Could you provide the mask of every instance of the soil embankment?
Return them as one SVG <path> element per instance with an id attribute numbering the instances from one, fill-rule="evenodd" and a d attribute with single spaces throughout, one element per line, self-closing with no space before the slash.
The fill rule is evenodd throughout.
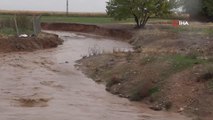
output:
<path id="1" fill-rule="evenodd" d="M 121 97 L 129 98 L 130 100 L 141 101 L 150 105 L 150 108 L 156 110 L 165 110 L 187 114 L 196 119 L 207 120 L 211 120 L 213 116 L 213 102 L 211 101 L 213 98 L 213 51 L 213 38 L 211 32 L 211 27 L 199 28 L 199 24 L 195 27 L 187 28 L 174 28 L 165 26 L 159 27 L 152 26 L 145 30 L 138 30 L 129 41 L 134 45 L 135 51 L 134 53 L 125 53 L 117 51 L 112 54 L 106 54 L 85 58 L 79 61 L 81 70 L 86 74 L 97 82 L 106 84 L 106 90 Z"/>
<path id="2" fill-rule="evenodd" d="M 114 39 L 118 38 L 116 39 L 128 40 L 132 38 L 132 33 L 129 31 L 124 30 L 117 28 L 118 29 L 112 28 L 114 29 L 110 28 L 102 27 L 95 25 L 80 24 L 74 23 L 42 23 L 41 26 L 42 24 L 42 29 L 47 30 L 64 31 L 70 31 L 77 32 L 90 33 L 103 36 L 115 38 Z"/>
<path id="3" fill-rule="evenodd" d="M 129 98 L 131 100 L 142 101 L 150 105 L 150 108 L 156 110 L 166 110 L 174 112 L 180 112 L 189 115 L 194 118 L 205 120 L 211 120 L 213 113 L 213 101 L 212 103 L 213 95 L 212 93 L 213 89 L 213 70 L 212 55 L 213 41 L 211 33 L 211 29 L 201 29 L 194 28 L 192 31 L 184 28 L 172 28 L 166 27 L 160 28 L 151 26 L 151 27 L 145 30 L 137 31 L 134 35 L 130 32 L 126 30 L 102 27 L 94 25 L 71 24 L 67 23 L 43 23 L 42 28 L 46 30 L 68 31 L 88 33 L 130 41 L 135 48 L 135 53 L 123 53 L 118 51 L 113 54 L 107 54 L 94 56 L 89 58 L 85 57 L 79 62 L 81 63 L 80 67 L 89 77 L 93 78 L 96 82 L 100 82 L 106 84 L 106 90 L 121 97 Z M 97 52 L 98 49 L 94 48 L 90 48 L 92 52 Z"/>
<path id="4" fill-rule="evenodd" d="M 63 41 L 56 35 L 44 33 L 42 33 L 35 37 L 20 38 L 16 37 L 0 37 L 0 52 L 8 52 L 25 51 L 31 51 L 41 49 L 52 48 L 57 47 L 57 46 L 62 44 Z"/>
<path id="5" fill-rule="evenodd" d="M 77 63 L 74 61 L 81 59 L 83 56 L 88 54 L 88 49 L 94 46 L 99 46 L 101 50 L 109 52 L 113 51 L 113 48 L 132 48 L 128 43 L 101 38 L 95 38 L 88 36 L 80 35 L 72 33 L 56 32 L 64 40 L 64 44 L 54 49 L 48 49 L 40 51 L 40 50 L 32 52 L 6 53 L 0 54 L 1 59 L 0 60 L 0 77 L 1 75 L 0 84 L 0 101 L 0 120 L 44 120 L 89 120 L 192 120 L 179 114 L 164 112 L 158 112 L 148 109 L 141 103 L 130 102 L 126 99 L 122 99 L 116 96 L 110 94 L 104 90 L 104 86 L 97 84 L 87 77 L 73 66 Z"/>

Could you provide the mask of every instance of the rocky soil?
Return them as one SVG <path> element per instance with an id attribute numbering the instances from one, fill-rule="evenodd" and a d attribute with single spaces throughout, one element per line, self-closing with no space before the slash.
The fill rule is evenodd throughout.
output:
<path id="1" fill-rule="evenodd" d="M 134 101 L 141 101 L 148 104 L 151 109 L 158 111 L 163 110 L 177 112 L 190 116 L 196 120 L 211 120 L 213 116 L 213 102 L 211 101 L 213 97 L 213 38 L 211 32 L 212 26 L 202 26 L 196 23 L 196 26 L 192 25 L 191 28 L 173 28 L 166 26 L 150 26 L 145 30 L 133 31 L 133 38 L 128 40 L 134 46 L 135 50 L 133 53 L 129 52 L 128 53 L 115 51 L 113 54 L 104 54 L 91 57 L 86 57 L 79 61 L 81 70 L 87 75 L 92 78 L 98 83 L 102 83 L 106 85 L 106 90 L 121 97 L 124 97 Z"/>

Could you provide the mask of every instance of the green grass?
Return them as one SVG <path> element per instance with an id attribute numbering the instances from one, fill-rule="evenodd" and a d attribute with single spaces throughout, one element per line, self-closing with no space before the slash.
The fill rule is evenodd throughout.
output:
<path id="1" fill-rule="evenodd" d="M 145 65 L 149 63 L 151 63 L 157 60 L 157 57 L 152 56 L 148 56 L 146 57 L 141 59 L 141 63 L 139 64 L 144 65 Z"/>
<path id="2" fill-rule="evenodd" d="M 180 26 L 176 27 L 171 26 L 164 28 L 161 29 L 166 30 L 176 33 L 196 33 L 194 34 L 199 33 L 209 36 L 213 36 L 213 29 L 211 28 L 204 28 L 200 27 L 202 28 L 197 27 L 185 26 Z"/>
<path id="3" fill-rule="evenodd" d="M 211 92 L 213 92 L 213 78 L 211 78 L 211 79 L 207 81 L 207 86 L 206 84 L 207 89 Z M 213 74 L 213 73 L 212 72 L 212 74 Z"/>
<path id="4" fill-rule="evenodd" d="M 163 56 L 155 57 L 149 56 L 151 57 L 144 57 L 146 58 L 142 59 L 142 63 L 143 65 L 157 63 L 162 63 L 162 61 L 167 62 L 168 62 L 169 66 L 165 66 L 165 68 L 162 68 L 162 71 L 159 71 L 159 75 L 157 83 L 157 85 L 151 86 L 147 86 L 147 84 L 142 80 L 129 91 L 130 96 L 129 97 L 130 100 L 134 101 L 138 101 L 146 97 L 141 94 L 141 91 L 147 91 L 147 96 L 152 96 L 154 100 L 158 98 L 158 92 L 159 94 L 162 87 L 163 87 L 167 79 L 171 76 L 186 69 L 192 68 L 194 66 L 200 64 L 208 65 L 212 63 L 211 61 L 200 59 L 196 56 L 198 55 L 181 55 L 177 54 L 175 55 Z M 213 82 L 211 82 L 210 85 L 211 88 L 213 88 Z M 169 106 L 168 107 L 169 109 Z"/>
<path id="5" fill-rule="evenodd" d="M 14 28 L 1 28 L 0 31 L 1 36 L 2 35 L 11 36 L 16 35 L 16 30 L 15 32 Z M 27 35 L 33 34 L 33 30 L 25 29 L 19 29 L 19 33 L 22 34 L 29 34 Z"/>
<path id="6" fill-rule="evenodd" d="M 168 78 L 172 75 L 182 71 L 186 69 L 192 68 L 194 66 L 200 64 L 207 65 L 212 64 L 212 62 L 208 60 L 199 59 L 196 55 L 192 55 L 190 56 L 175 54 L 177 55 L 163 56 L 162 56 L 158 58 L 155 59 L 158 59 L 154 62 L 158 62 L 165 61 L 169 63 L 169 66 L 164 70 L 160 72 L 159 82 L 163 82 L 162 83 Z"/>
<path id="7" fill-rule="evenodd" d="M 126 20 L 120 21 L 115 20 L 112 18 L 105 16 L 70 16 L 66 17 L 68 16 L 58 15 L 43 15 L 41 18 L 41 22 L 48 22 L 52 23 L 54 22 L 71 23 L 80 23 L 97 24 L 101 24 L 118 23 L 127 23 L 132 22 L 130 23 L 135 22 L 131 18 Z M 0 15 L 0 20 L 4 20 L 9 18 L 13 18 L 13 15 Z"/>
<path id="8" fill-rule="evenodd" d="M 16 33 L 14 29 L 12 28 L 1 28 L 0 30 L 0 34 L 3 35 L 15 35 Z"/>
<path id="9" fill-rule="evenodd" d="M 154 86 L 148 85 L 146 82 L 148 81 L 143 82 L 145 81 L 142 81 L 140 82 L 132 88 L 129 92 L 129 99 L 132 101 L 139 101 L 146 97 L 151 96 L 158 93 L 159 91 L 160 93 L 160 88 L 158 86 Z"/>
<path id="10" fill-rule="evenodd" d="M 0 15 L 0 34 L 3 35 L 16 35 L 15 27 L 14 23 L 15 25 L 13 18 L 15 16 L 9 15 Z M 29 35 L 33 33 L 33 26 L 32 17 L 30 16 L 20 16 L 22 15 L 16 17 L 16 18 L 19 30 L 19 34 L 27 34 Z"/>
<path id="11" fill-rule="evenodd" d="M 205 33 L 210 36 L 213 36 L 213 29 L 211 28 L 206 28 L 205 30 L 204 28 L 204 33 Z"/>
<path id="12" fill-rule="evenodd" d="M 40 21 L 45 22 L 60 22 L 71 23 L 69 22 L 76 23 L 83 23 L 98 24 L 102 24 L 119 23 L 135 23 L 133 18 L 130 18 L 126 20 L 119 21 L 114 19 L 110 17 L 104 16 L 99 16 L 95 17 L 95 16 L 90 17 L 78 16 L 57 16 L 51 15 L 53 16 L 42 16 L 42 20 Z M 152 23 L 153 22 L 167 22 L 171 20 L 157 18 L 153 18 L 148 21 L 148 22 Z"/>
<path id="13" fill-rule="evenodd" d="M 11 15 L 0 15 L 0 20 L 3 20 L 8 19 L 14 17 Z"/>
<path id="14" fill-rule="evenodd" d="M 80 23 L 101 24 L 117 23 L 123 23 L 132 22 L 132 19 L 130 19 L 122 21 L 117 21 L 112 18 L 108 17 L 76 17 L 68 16 L 70 17 L 62 16 L 42 16 L 42 17 L 41 21 L 44 22 L 56 22 L 71 23 Z"/>
<path id="15" fill-rule="evenodd" d="M 173 69 L 176 71 L 180 71 L 187 68 L 191 67 L 196 64 L 198 64 L 204 61 L 200 60 L 198 60 L 198 59 L 186 56 L 178 55 L 174 55 L 176 56 L 171 56 L 170 59 L 171 63 L 172 61 Z"/>
<path id="16" fill-rule="evenodd" d="M 44 22 L 51 22 L 51 23 L 55 22 L 72 23 L 78 23 L 95 24 L 103 24 L 120 23 L 135 23 L 133 18 L 130 18 L 126 20 L 118 21 L 113 19 L 113 18 L 106 16 L 108 15 L 102 16 L 99 15 L 95 16 L 96 15 L 92 16 L 88 16 L 72 15 L 68 16 L 62 15 L 42 15 L 42 17 L 41 21 Z M 149 19 L 148 23 L 165 22 L 172 21 L 168 19 L 154 18 L 150 18 L 152 19 Z M 3 19 L 12 18 L 13 16 L 14 15 L 1 14 L 0 16 L 0 20 Z"/>
<path id="17" fill-rule="evenodd" d="M 156 93 L 160 92 L 160 88 L 158 87 L 154 87 L 150 89 L 149 89 L 148 93 L 149 91 L 149 95 L 152 95 Z"/>
<path id="18" fill-rule="evenodd" d="M 193 66 L 197 64 L 204 64 L 209 62 L 206 60 L 204 60 L 196 58 L 196 56 L 192 56 L 176 55 L 172 55 L 174 56 L 169 56 L 168 59 L 172 64 L 172 68 L 173 70 L 178 72 L 179 71 L 186 69 Z"/>

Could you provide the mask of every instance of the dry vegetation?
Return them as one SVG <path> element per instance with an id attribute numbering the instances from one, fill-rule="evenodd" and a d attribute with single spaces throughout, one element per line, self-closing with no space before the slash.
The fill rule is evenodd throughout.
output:
<path id="1" fill-rule="evenodd" d="M 56 47 L 61 44 L 62 44 L 62 42 L 57 35 L 53 35 L 45 33 L 41 33 L 37 36 L 34 35 L 33 24 L 33 20 L 31 16 L 21 15 L 19 15 L 15 17 L 17 25 L 18 31 L 16 30 L 14 16 L 10 16 L 4 19 L 0 19 L 0 52 L 4 52 L 23 51 L 32 51 L 38 49 L 42 49 Z M 20 37 L 18 36 L 22 34 L 26 34 L 29 36 L 27 37 Z"/>
<path id="2" fill-rule="evenodd" d="M 175 28 L 161 25 L 157 26 L 149 25 L 146 30 L 137 31 L 134 36 L 130 41 L 135 47 L 135 53 L 119 53 L 100 55 L 83 59 L 79 61 L 82 65 L 80 65 L 82 70 L 90 77 L 94 79 L 97 82 L 104 83 L 106 86 L 106 90 L 114 94 L 136 101 L 142 101 L 150 105 L 150 108 L 156 110 L 166 110 L 178 112 L 182 112 L 198 120 L 210 120 L 213 116 L 213 101 L 212 103 L 213 95 L 213 46 L 212 25 L 204 26 L 200 24 L 200 27 L 196 27 L 192 26 L 188 28 L 184 27 Z"/>

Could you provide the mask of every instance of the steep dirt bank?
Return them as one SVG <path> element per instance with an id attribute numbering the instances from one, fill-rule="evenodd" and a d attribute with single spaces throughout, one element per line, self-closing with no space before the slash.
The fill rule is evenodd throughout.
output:
<path id="1" fill-rule="evenodd" d="M 157 56 L 159 55 L 149 56 L 144 56 L 137 53 L 125 54 L 127 53 L 115 53 L 113 54 L 103 55 L 86 58 L 80 61 L 81 65 L 80 67 L 82 71 L 97 82 L 100 83 L 104 83 L 106 86 L 106 90 L 118 96 L 127 98 L 134 101 L 141 101 L 148 104 L 152 109 L 157 110 L 167 110 L 175 112 L 182 112 L 193 116 L 191 117 L 204 118 L 202 117 L 212 118 L 213 103 L 211 100 L 213 97 L 212 85 L 213 81 L 213 61 L 199 59 L 188 56 L 174 55 L 168 56 L 170 55 Z"/>
<path id="2" fill-rule="evenodd" d="M 211 101 L 213 98 L 213 55 L 212 51 L 213 45 L 213 39 L 210 28 L 204 29 L 200 29 L 170 28 L 166 27 L 162 28 L 153 27 L 145 30 L 138 31 L 130 41 L 135 47 L 135 53 L 128 53 L 116 52 L 113 54 L 105 54 L 82 59 L 77 62 L 81 63 L 80 67 L 82 71 L 97 82 L 104 83 L 106 86 L 106 90 L 121 97 L 127 98 L 131 100 L 141 101 L 150 105 L 150 108 L 156 110 L 166 110 L 176 112 L 180 112 L 189 115 L 197 120 L 211 120 L 213 116 L 213 102 Z"/>
<path id="3" fill-rule="evenodd" d="M 82 32 L 86 33 L 90 33 L 103 36 L 117 38 L 117 39 L 128 40 L 131 38 L 132 38 L 132 33 L 129 31 L 117 28 L 107 28 L 102 26 L 102 27 L 95 25 L 80 24 L 74 23 L 42 23 L 41 26 L 42 24 L 42 29 L 46 30 L 50 30 L 65 31 Z"/>
<path id="4" fill-rule="evenodd" d="M 59 46 L 57 45 L 61 45 L 63 41 L 56 35 L 46 33 L 42 33 L 37 37 L 22 38 L 12 37 L 0 37 L 0 52 L 6 52 L 23 51 L 31 51 L 39 49 L 53 48 Z"/>

